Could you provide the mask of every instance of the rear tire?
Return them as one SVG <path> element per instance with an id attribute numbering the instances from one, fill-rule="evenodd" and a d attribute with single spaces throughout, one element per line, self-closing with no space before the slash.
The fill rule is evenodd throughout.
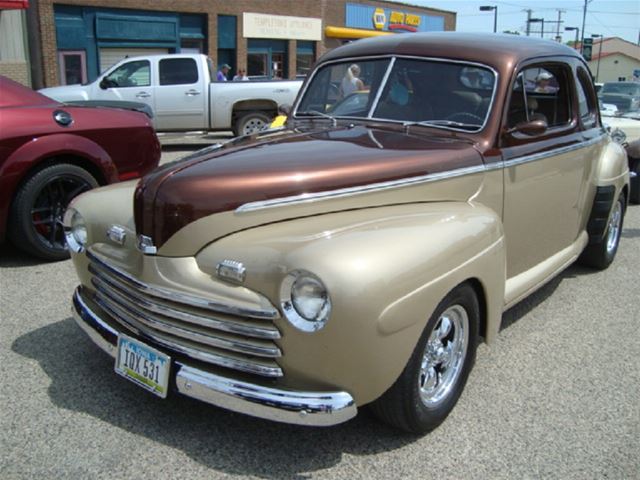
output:
<path id="1" fill-rule="evenodd" d="M 75 165 L 62 163 L 49 166 L 33 174 L 18 190 L 13 200 L 9 219 L 8 237 L 16 247 L 27 253 L 48 261 L 56 261 L 66 259 L 69 255 L 62 226 L 62 221 L 64 213 L 71 200 L 81 193 L 98 186 L 96 179 L 87 171 Z"/>
<path id="2" fill-rule="evenodd" d="M 625 208 L 624 198 L 621 194 L 614 204 L 610 213 L 606 230 L 602 238 L 588 245 L 583 252 L 579 259 L 580 263 L 587 266 L 598 269 L 606 269 L 614 260 L 619 244 L 623 223 Z"/>
<path id="3" fill-rule="evenodd" d="M 460 397 L 475 361 L 480 317 L 479 303 L 475 291 L 470 285 L 465 283 L 455 288 L 442 300 L 429 320 L 403 372 L 393 385 L 381 397 L 371 404 L 372 411 L 380 420 L 404 431 L 421 434 L 433 430 L 442 423 L 452 410 Z"/>
<path id="4" fill-rule="evenodd" d="M 260 132 L 271 122 L 271 118 L 264 112 L 248 112 L 239 116 L 236 122 L 234 132 L 236 136 L 249 135 Z"/>

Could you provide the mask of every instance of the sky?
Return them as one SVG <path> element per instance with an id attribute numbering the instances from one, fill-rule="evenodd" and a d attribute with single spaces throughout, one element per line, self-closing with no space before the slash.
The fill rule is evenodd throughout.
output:
<path id="1" fill-rule="evenodd" d="M 527 14 L 525 10 L 532 9 L 532 18 L 545 18 L 545 38 L 553 39 L 556 35 L 556 23 L 551 23 L 558 20 L 558 9 L 563 10 L 562 17 L 561 33 L 564 42 L 575 39 L 575 31 L 564 31 L 565 26 L 582 28 L 582 23 L 584 0 L 565 1 L 561 0 L 512 0 L 506 1 L 486 0 L 404 0 L 405 3 L 457 12 L 457 31 L 474 32 L 493 32 L 494 11 L 480 12 L 479 5 L 498 6 L 498 33 L 507 30 L 525 32 Z M 640 27 L 640 0 L 590 0 L 588 4 L 585 31 L 586 36 L 598 34 L 608 37 L 616 36 L 637 44 L 639 39 Z M 531 23 L 532 35 L 540 36 L 540 23 Z"/>

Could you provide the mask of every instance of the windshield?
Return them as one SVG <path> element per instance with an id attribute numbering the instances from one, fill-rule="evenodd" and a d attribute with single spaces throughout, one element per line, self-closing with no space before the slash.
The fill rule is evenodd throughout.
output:
<path id="1" fill-rule="evenodd" d="M 320 68 L 314 75 L 296 110 L 295 117 L 364 118 L 393 121 L 413 124 L 417 123 L 444 128 L 478 132 L 485 124 L 495 87 L 495 74 L 489 68 L 461 63 L 403 58 L 384 58 L 330 64 Z"/>

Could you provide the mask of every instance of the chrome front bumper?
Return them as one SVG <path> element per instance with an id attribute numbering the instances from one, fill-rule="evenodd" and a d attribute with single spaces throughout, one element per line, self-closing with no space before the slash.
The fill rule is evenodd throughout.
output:
<path id="1" fill-rule="evenodd" d="M 229 410 L 257 417 L 280 422 L 311 426 L 330 426 L 345 422 L 356 415 L 357 408 L 351 395 L 345 392 L 304 392 L 276 389 L 233 379 L 192 367 L 180 361 L 175 361 L 175 368 L 171 374 L 174 378 L 177 391 L 182 394 Z M 72 313 L 77 323 L 93 341 L 104 351 L 115 359 L 119 332 L 100 318 L 82 298 L 79 287 L 73 295 Z"/>

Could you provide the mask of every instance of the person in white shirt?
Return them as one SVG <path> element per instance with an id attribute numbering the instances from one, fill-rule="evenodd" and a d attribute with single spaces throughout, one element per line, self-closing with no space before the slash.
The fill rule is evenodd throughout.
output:
<path id="1" fill-rule="evenodd" d="M 340 93 L 343 99 L 356 91 L 364 89 L 364 85 L 362 81 L 358 78 L 360 73 L 360 68 L 357 64 L 353 64 L 349 66 L 341 82 L 340 89 Z"/>
<path id="2" fill-rule="evenodd" d="M 246 72 L 244 69 L 240 68 L 237 73 L 233 78 L 233 81 L 248 81 L 249 79 L 246 74 Z"/>

